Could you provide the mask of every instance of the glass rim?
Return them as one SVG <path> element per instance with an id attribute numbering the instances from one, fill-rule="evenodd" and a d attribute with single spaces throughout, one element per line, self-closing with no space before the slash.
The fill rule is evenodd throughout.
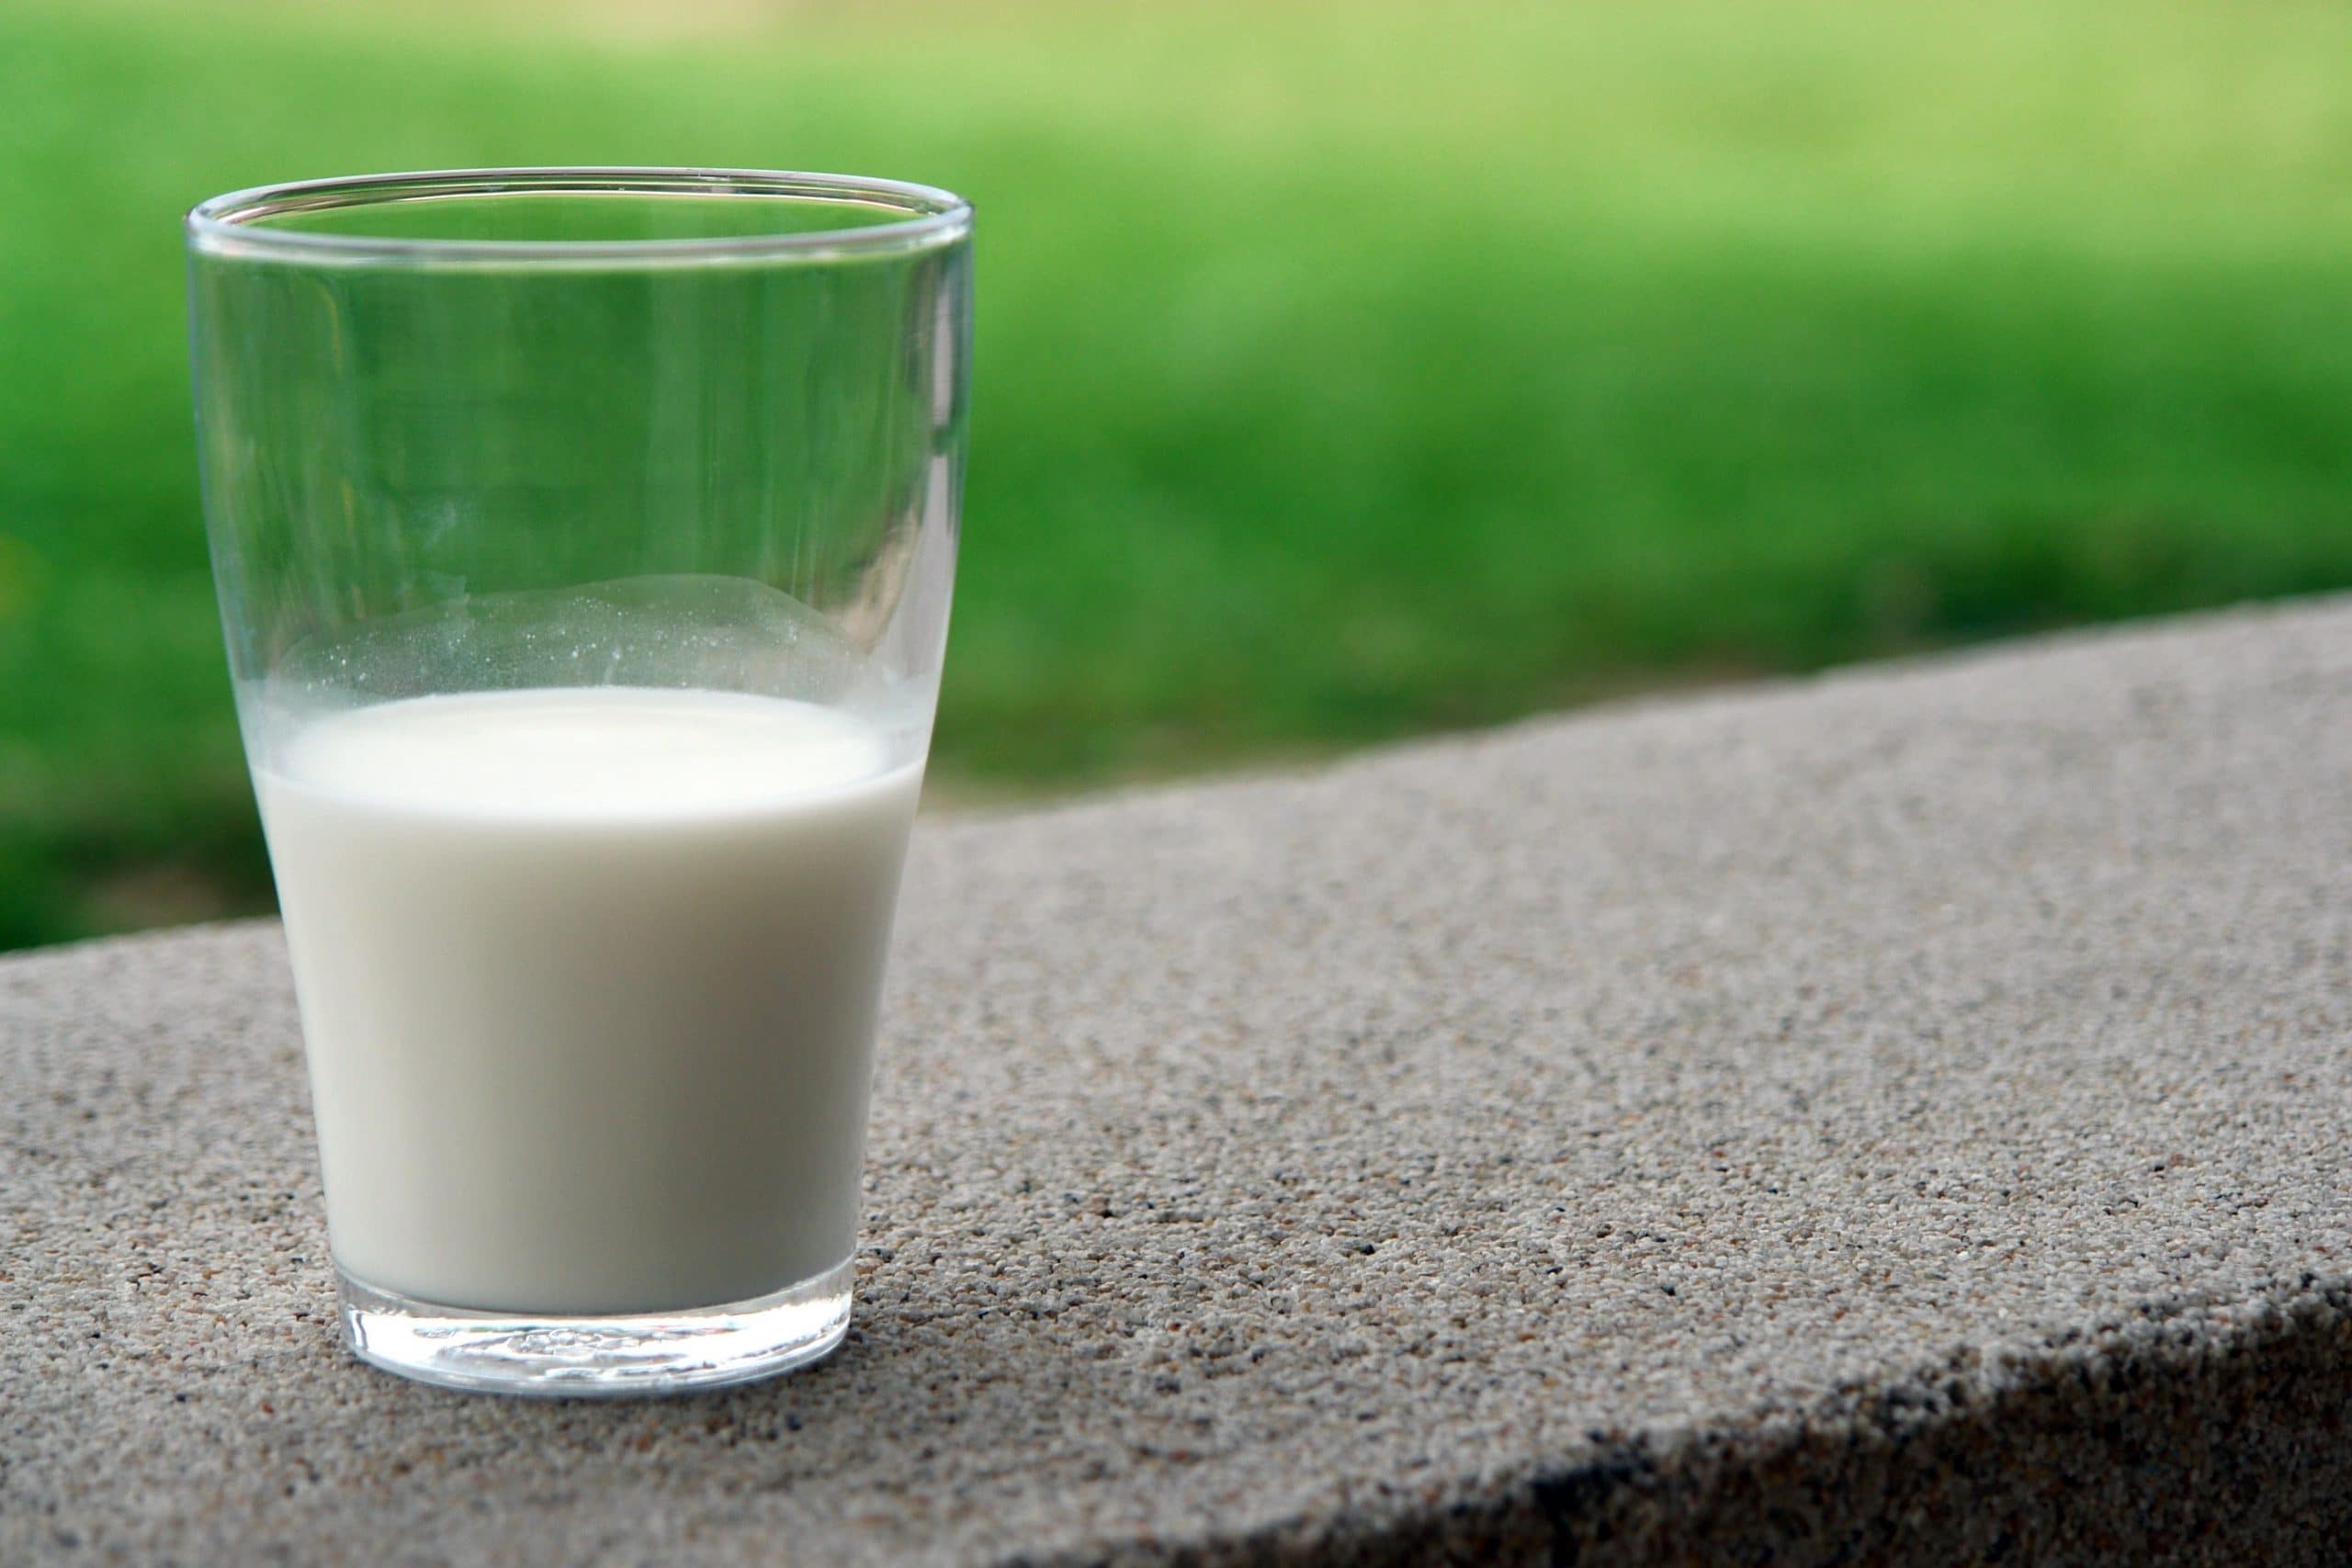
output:
<path id="1" fill-rule="evenodd" d="M 949 245 L 969 233 L 974 210 L 967 200 L 942 188 L 890 179 L 804 172 L 669 166 L 524 166 L 379 174 L 286 182 L 227 192 L 200 202 L 187 211 L 183 224 L 190 250 L 206 255 L 266 260 L 391 265 L 621 263 L 650 265 L 768 259 L 821 259 L 903 253 Z M 868 205 L 908 216 L 845 228 L 744 235 L 595 240 L 483 240 L 327 233 L 268 227 L 264 220 L 282 214 L 453 197 L 517 195 L 541 191 L 650 196 L 686 194 L 770 200 L 828 200 Z"/>

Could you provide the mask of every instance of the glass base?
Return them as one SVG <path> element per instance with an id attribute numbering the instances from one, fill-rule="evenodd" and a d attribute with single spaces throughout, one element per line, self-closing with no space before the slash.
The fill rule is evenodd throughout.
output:
<path id="1" fill-rule="evenodd" d="M 847 1263 L 774 1295 L 707 1308 L 641 1314 L 574 1316 L 479 1311 L 425 1303 L 363 1283 L 338 1269 L 340 1314 L 345 1344 L 364 1361 L 401 1375 L 447 1389 L 548 1397 L 634 1397 L 715 1388 L 757 1380 L 821 1359 L 842 1342 L 851 1317 L 852 1268 Z"/>

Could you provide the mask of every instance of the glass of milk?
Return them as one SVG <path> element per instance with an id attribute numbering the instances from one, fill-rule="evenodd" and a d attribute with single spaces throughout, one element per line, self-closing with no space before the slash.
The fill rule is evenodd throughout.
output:
<path id="1" fill-rule="evenodd" d="M 534 169 L 390 175 L 248 189 L 203 203 L 187 219 L 196 402 L 209 528 L 238 705 L 283 910 L 306 1047 L 345 1337 L 367 1361 L 447 1387 L 579 1396 L 740 1382 L 823 1356 L 847 1330 L 876 1008 L 901 864 L 927 750 L 949 611 L 965 433 L 971 209 L 949 193 L 895 182 L 800 174 L 662 169 Z"/>

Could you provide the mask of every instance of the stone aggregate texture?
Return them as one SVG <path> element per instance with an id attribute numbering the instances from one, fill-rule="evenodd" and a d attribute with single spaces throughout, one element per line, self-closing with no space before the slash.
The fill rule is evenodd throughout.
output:
<path id="1" fill-rule="evenodd" d="M 0 1561 L 231 1562 L 2345 1562 L 2352 1534 L 2352 598 L 2086 635 L 1443 739 L 1306 773 L 1190 785 L 923 826 L 913 855 L 883 1032 L 856 1327 L 826 1365 L 729 1393 L 623 1404 L 509 1402 L 430 1391 L 360 1367 L 338 1349 L 295 1017 L 276 926 L 254 922 L 29 954 L 0 966 Z"/>

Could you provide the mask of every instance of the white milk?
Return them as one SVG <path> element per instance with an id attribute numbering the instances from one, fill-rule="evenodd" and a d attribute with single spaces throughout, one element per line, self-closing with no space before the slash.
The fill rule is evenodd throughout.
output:
<path id="1" fill-rule="evenodd" d="M 880 733 L 837 711 L 775 698 L 637 688 L 574 688 L 428 697 L 365 707 L 314 721 L 279 747 L 256 776 L 301 1006 L 335 1258 L 359 1280 L 438 1304 L 569 1314 L 647 1312 L 741 1301 L 802 1282 L 853 1253 L 877 990 L 921 767 L 897 764 Z"/>

